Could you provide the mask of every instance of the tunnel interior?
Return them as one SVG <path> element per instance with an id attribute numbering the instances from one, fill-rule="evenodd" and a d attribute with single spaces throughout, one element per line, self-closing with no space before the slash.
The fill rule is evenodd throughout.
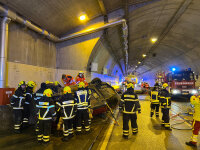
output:
<path id="1" fill-rule="evenodd" d="M 131 73 L 137 75 L 138 78 L 153 85 L 155 81 L 155 74 L 159 71 L 163 71 L 167 72 L 173 67 L 184 69 L 191 68 L 197 76 L 200 70 L 199 65 L 199 57 L 200 53 L 199 46 L 199 27 L 200 23 L 199 18 L 200 0 L 194 0 L 127 0 L 123 1 L 119 0 L 99 0 L 95 1 L 91 0 L 86 0 L 82 1 L 78 0 L 71 1 L 67 0 L 50 1 L 28 0 L 30 1 L 20 0 L 13 1 L 11 0 L 0 0 L 0 5 L 8 11 L 8 16 L 15 12 L 15 16 L 11 16 L 11 20 L 8 26 L 8 39 L 6 87 L 16 87 L 19 81 L 24 80 L 28 81 L 33 80 L 39 83 L 48 80 L 61 82 L 61 78 L 62 74 L 69 74 L 75 77 L 79 71 L 84 71 L 86 75 L 86 79 L 89 81 L 96 77 L 100 77 L 103 81 L 113 83 L 122 81 L 124 77 Z M 20 24 L 16 16 L 20 16 L 31 23 L 49 33 L 61 39 L 82 32 L 90 32 L 90 33 L 60 41 L 54 41 L 43 34 L 35 31 L 25 24 Z M 92 31 L 97 28 L 121 19 L 125 19 L 127 26 L 120 24 L 113 25 L 96 31 Z M 86 21 L 80 21 L 78 17 L 82 14 L 88 15 Z M 199 86 L 198 79 L 195 86 Z M 6 15 L 1 11 L 2 17 Z M 123 37 L 127 36 L 127 40 Z M 152 39 L 156 40 L 153 43 Z"/>

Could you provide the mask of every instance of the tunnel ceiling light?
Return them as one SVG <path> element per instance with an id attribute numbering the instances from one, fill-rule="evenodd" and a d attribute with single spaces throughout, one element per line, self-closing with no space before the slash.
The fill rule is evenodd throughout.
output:
<path id="1" fill-rule="evenodd" d="M 142 63 L 140 62 L 139 60 L 138 64 Z"/>
<path id="2" fill-rule="evenodd" d="M 79 19 L 80 21 L 84 21 L 88 19 L 87 14 L 83 12 L 83 13 L 80 14 Z"/>
<path id="3" fill-rule="evenodd" d="M 155 38 L 151 38 L 151 42 L 154 43 L 157 41 L 157 38 L 153 37 Z"/>
<path id="4" fill-rule="evenodd" d="M 144 57 L 142 58 L 146 57 L 146 54 L 141 55 Z"/>

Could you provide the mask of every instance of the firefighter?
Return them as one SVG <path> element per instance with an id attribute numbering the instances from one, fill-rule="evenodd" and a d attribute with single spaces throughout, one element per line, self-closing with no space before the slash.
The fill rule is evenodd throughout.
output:
<path id="1" fill-rule="evenodd" d="M 151 118 L 154 114 L 155 111 L 156 117 L 159 117 L 159 107 L 160 103 L 159 105 L 158 94 L 158 87 L 154 87 L 152 91 L 151 92 L 151 101 L 150 99 L 151 103 L 150 105 L 151 109 L 151 113 L 150 116 Z"/>
<path id="2" fill-rule="evenodd" d="M 132 134 L 137 134 L 138 130 L 137 121 L 137 116 L 136 112 L 139 111 L 137 112 L 141 113 L 140 103 L 139 102 L 137 94 L 134 93 L 134 87 L 133 83 L 128 83 L 127 87 L 127 91 L 122 94 L 121 99 L 120 108 L 122 108 L 123 112 L 123 137 L 126 139 L 128 139 L 129 133 L 129 120 L 131 120 Z"/>
<path id="3" fill-rule="evenodd" d="M 11 99 L 10 97 L 10 102 L 13 110 L 14 120 L 14 129 L 15 133 L 21 133 L 21 127 L 23 116 L 23 112 L 25 101 L 26 93 L 25 95 L 26 91 L 26 85 L 25 81 L 21 81 L 18 85 L 18 89 L 16 90 L 14 95 L 12 95 Z"/>
<path id="4" fill-rule="evenodd" d="M 52 122 L 52 118 L 53 120 L 55 115 L 56 115 L 54 102 L 52 98 L 53 93 L 51 89 L 46 89 L 43 93 L 43 97 L 41 99 L 37 101 L 37 106 L 39 110 L 38 112 L 39 128 L 39 132 L 37 136 L 38 142 L 40 143 L 45 142 L 43 143 L 48 143 L 50 140 L 51 128 Z"/>
<path id="5" fill-rule="evenodd" d="M 64 85 L 65 86 L 76 85 L 76 83 L 74 79 L 71 75 L 67 75 L 63 74 L 62 77 L 62 81 Z"/>
<path id="6" fill-rule="evenodd" d="M 27 84 L 26 92 L 26 96 L 24 108 L 23 117 L 23 126 L 26 127 L 28 126 L 30 114 L 30 104 L 32 103 L 33 99 L 33 94 L 34 96 L 33 90 L 36 85 L 37 84 L 33 81 L 29 81 Z"/>
<path id="7" fill-rule="evenodd" d="M 36 107 L 37 101 L 38 101 L 43 97 L 43 93 L 46 89 L 46 83 L 42 82 L 44 83 L 41 83 L 41 85 L 40 89 L 36 91 L 34 98 L 34 107 L 35 105 L 34 111 L 35 109 L 34 115 L 36 119 L 35 130 L 36 134 L 38 134 L 39 130 L 39 122 L 37 114 L 38 114 L 38 108 Z"/>
<path id="8" fill-rule="evenodd" d="M 165 89 L 169 86 L 167 85 L 169 84 L 165 83 L 162 86 L 162 88 L 159 93 L 159 99 L 161 107 L 162 113 L 162 126 L 163 126 L 166 128 L 164 129 L 171 130 L 169 120 L 170 122 L 169 111 L 170 107 L 171 109 L 171 98 L 169 93 L 167 89 Z"/>
<path id="9" fill-rule="evenodd" d="M 78 87 L 78 91 L 75 92 L 75 99 L 77 102 L 77 124 L 76 128 L 77 134 L 80 134 L 82 129 L 82 126 L 81 125 L 83 120 L 84 122 L 85 131 L 88 133 L 90 132 L 89 117 L 90 107 L 90 97 L 91 91 L 87 89 L 85 83 L 83 82 L 79 82 Z"/>
<path id="10" fill-rule="evenodd" d="M 69 86 L 66 86 L 63 91 L 63 95 L 64 94 L 59 100 L 57 103 L 57 104 L 59 107 L 61 113 L 61 117 L 63 121 L 63 136 L 62 141 L 67 141 L 71 138 L 73 137 L 73 118 L 75 117 L 75 113 L 77 110 L 77 104 L 72 94 L 71 89 Z"/>
<path id="11" fill-rule="evenodd" d="M 192 133 L 193 133 L 190 141 L 185 143 L 190 146 L 197 147 L 197 140 L 198 134 L 200 130 L 200 97 L 198 96 L 192 96 L 190 99 L 192 105 L 194 105 L 194 109 L 193 120 L 192 127 L 193 125 Z"/>
<path id="12" fill-rule="evenodd" d="M 84 82 L 86 86 L 88 86 L 88 82 L 87 84 L 86 80 L 84 76 L 84 73 L 81 71 L 80 71 L 77 76 L 76 79 L 76 84 L 79 84 L 80 82 Z"/>

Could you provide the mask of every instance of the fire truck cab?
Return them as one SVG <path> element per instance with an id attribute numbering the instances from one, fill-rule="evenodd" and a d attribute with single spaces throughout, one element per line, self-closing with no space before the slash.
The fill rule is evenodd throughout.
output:
<path id="1" fill-rule="evenodd" d="M 198 93 L 197 89 L 195 87 L 195 82 L 194 73 L 189 67 L 189 69 L 178 71 L 173 71 L 167 74 L 166 77 L 166 82 L 169 84 L 170 88 L 171 95 L 175 97 L 180 96 L 189 97 L 193 95 Z"/>

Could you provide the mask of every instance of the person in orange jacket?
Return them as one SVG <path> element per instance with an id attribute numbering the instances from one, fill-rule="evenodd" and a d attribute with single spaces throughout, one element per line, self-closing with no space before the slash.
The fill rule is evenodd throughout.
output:
<path id="1" fill-rule="evenodd" d="M 88 82 L 87 84 L 86 80 L 84 76 L 84 74 L 81 70 L 76 77 L 76 84 L 79 84 L 80 82 L 84 82 L 86 86 L 88 86 Z"/>
<path id="2" fill-rule="evenodd" d="M 71 75 L 67 75 L 63 74 L 62 77 L 62 79 L 64 86 L 76 85 L 76 83 L 74 79 Z"/>

